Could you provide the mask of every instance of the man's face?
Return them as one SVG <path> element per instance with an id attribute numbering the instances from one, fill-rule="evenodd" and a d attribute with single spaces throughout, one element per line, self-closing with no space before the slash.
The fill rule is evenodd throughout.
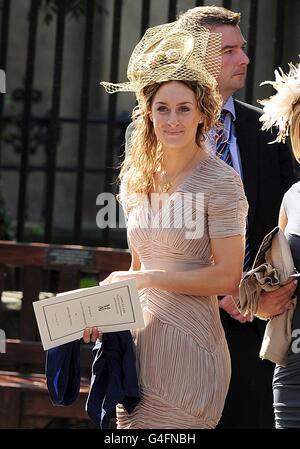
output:
<path id="1" fill-rule="evenodd" d="M 231 94 L 243 87 L 245 83 L 247 71 L 247 66 L 249 62 L 249 58 L 245 53 L 245 48 L 246 42 L 243 37 L 239 26 L 223 25 L 214 26 L 211 31 L 218 33 L 222 33 L 222 63 L 220 73 L 217 79 L 220 92 L 225 102 Z"/>

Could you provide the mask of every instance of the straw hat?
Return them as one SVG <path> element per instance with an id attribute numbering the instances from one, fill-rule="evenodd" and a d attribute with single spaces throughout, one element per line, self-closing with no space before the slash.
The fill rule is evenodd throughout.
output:
<path id="1" fill-rule="evenodd" d="M 175 80 L 187 80 L 198 81 L 202 84 L 208 84 L 212 86 L 216 86 L 216 78 L 220 70 L 221 64 L 221 33 L 213 33 L 203 27 L 198 27 L 197 30 L 183 30 L 177 22 L 160 25 L 148 29 L 141 40 L 134 49 L 129 61 L 127 75 L 129 82 L 115 84 L 107 82 L 100 83 L 108 93 L 114 93 L 118 91 L 129 91 L 137 93 L 146 86 L 154 83 Z"/>

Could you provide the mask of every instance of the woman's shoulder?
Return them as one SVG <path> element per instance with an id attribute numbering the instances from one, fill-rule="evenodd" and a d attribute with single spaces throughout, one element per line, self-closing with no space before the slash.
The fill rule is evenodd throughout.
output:
<path id="1" fill-rule="evenodd" d="M 239 174 L 230 166 L 225 162 L 215 155 L 211 154 L 208 161 L 207 166 L 207 172 L 211 178 L 212 181 L 220 183 L 224 182 L 237 181 L 239 184 L 241 181 Z"/>
<path id="2" fill-rule="evenodd" d="M 216 200 L 214 199 L 220 198 L 222 202 L 225 201 L 231 202 L 235 199 L 243 203 L 247 209 L 248 205 L 245 193 L 243 183 L 239 174 L 231 167 L 219 158 L 217 156 L 213 156 L 209 165 L 209 170 L 211 170 L 211 178 L 212 182 L 210 185 L 210 196 L 211 200 Z"/>
<path id="3" fill-rule="evenodd" d="M 282 206 L 288 218 L 290 224 L 292 221 L 294 225 L 295 222 L 299 223 L 300 209 L 300 181 L 296 182 L 298 183 L 293 184 L 290 188 L 285 194 L 282 201 Z"/>
<path id="4" fill-rule="evenodd" d="M 298 183 L 293 184 L 292 188 L 298 192 L 299 194 L 300 192 L 300 181 L 296 182 Z"/>
<path id="5" fill-rule="evenodd" d="M 217 191 L 221 194 L 223 190 L 232 190 L 243 191 L 243 186 L 239 174 L 231 167 L 212 153 L 210 153 L 207 158 L 201 161 L 190 176 L 185 181 L 183 186 L 181 186 L 185 191 L 198 192 L 204 192 L 207 194 Z"/>
<path id="6" fill-rule="evenodd" d="M 295 183 L 290 187 L 290 188 L 285 194 L 285 196 L 286 198 L 295 196 L 296 195 L 298 196 L 300 193 L 300 181 L 299 181 Z"/>
<path id="7" fill-rule="evenodd" d="M 299 199 L 300 193 L 300 181 L 298 181 L 298 182 L 292 185 L 285 193 L 283 197 L 282 204 L 285 209 L 289 207 L 289 205 L 294 205 L 300 203 Z"/>

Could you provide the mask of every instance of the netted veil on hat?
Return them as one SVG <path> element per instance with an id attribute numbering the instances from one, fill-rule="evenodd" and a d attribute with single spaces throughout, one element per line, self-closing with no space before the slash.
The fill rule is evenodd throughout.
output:
<path id="1" fill-rule="evenodd" d="M 213 33 L 203 27 L 199 27 L 195 30 L 187 30 L 180 28 L 178 21 L 153 27 L 148 29 L 141 40 L 134 49 L 129 61 L 127 72 L 129 82 L 119 83 L 100 82 L 109 94 L 119 91 L 138 92 L 146 86 L 154 83 L 175 80 L 185 80 L 198 81 L 203 84 L 216 85 L 216 78 L 220 70 L 221 64 L 221 33 Z"/>

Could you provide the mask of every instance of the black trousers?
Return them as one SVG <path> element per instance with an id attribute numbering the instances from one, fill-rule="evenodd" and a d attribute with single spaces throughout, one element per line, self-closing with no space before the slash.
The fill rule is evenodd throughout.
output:
<path id="1" fill-rule="evenodd" d="M 258 326 L 257 319 L 252 322 L 242 324 L 232 318 L 224 311 L 220 309 L 221 320 L 223 325 L 231 357 L 232 373 L 231 381 L 222 416 L 217 428 L 246 429 L 253 429 L 274 428 L 274 421 L 272 383 L 274 368 L 274 364 L 266 360 L 260 360 L 259 355 L 262 339 Z"/>

